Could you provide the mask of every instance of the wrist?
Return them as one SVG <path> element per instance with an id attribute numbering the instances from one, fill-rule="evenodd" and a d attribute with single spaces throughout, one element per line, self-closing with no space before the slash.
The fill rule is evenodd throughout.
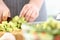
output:
<path id="1" fill-rule="evenodd" d="M 33 2 L 29 2 L 29 4 L 32 4 L 39 8 L 39 4 L 38 6 L 37 4 Z"/>
<path id="2" fill-rule="evenodd" d="M 40 10 L 40 7 L 34 3 L 28 3 L 32 5 L 39 10 Z"/>
<path id="3" fill-rule="evenodd" d="M 0 2 L 2 1 L 4 0 L 0 0 Z"/>
<path id="4" fill-rule="evenodd" d="M 3 4 L 4 3 L 3 0 L 0 0 L 0 4 Z"/>
<path id="5" fill-rule="evenodd" d="M 35 4 L 40 10 L 42 6 L 42 5 L 44 1 L 45 0 L 30 0 L 30 2 L 28 3 Z"/>
<path id="6" fill-rule="evenodd" d="M 0 0 L 0 3 L 4 2 L 2 1 L 4 0 Z"/>
<path id="7" fill-rule="evenodd" d="M 40 10 L 38 6 L 37 5 L 33 3 L 29 3 L 29 5 L 39 11 Z"/>

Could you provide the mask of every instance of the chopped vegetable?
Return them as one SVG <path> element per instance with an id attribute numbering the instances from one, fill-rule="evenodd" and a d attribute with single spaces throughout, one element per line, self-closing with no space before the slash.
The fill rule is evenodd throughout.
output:
<path id="1" fill-rule="evenodd" d="M 21 29 L 22 22 L 23 23 L 25 23 L 26 22 L 24 18 L 24 17 L 19 18 L 18 16 L 14 16 L 16 17 L 12 18 L 12 20 L 8 22 L 7 21 L 3 21 L 1 25 L 0 23 L 0 31 L 7 32 L 11 32 L 16 31 Z"/>

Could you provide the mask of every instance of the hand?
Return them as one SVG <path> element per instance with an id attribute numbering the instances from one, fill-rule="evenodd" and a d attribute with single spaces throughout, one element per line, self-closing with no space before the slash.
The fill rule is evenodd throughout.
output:
<path id="1" fill-rule="evenodd" d="M 39 15 L 39 11 L 38 7 L 34 4 L 26 4 L 23 8 L 19 16 L 21 17 L 25 17 L 26 21 L 32 22 L 32 21 L 36 20 L 36 19 Z"/>
<path id="2" fill-rule="evenodd" d="M 0 21 L 1 23 L 3 19 L 3 21 L 7 20 L 7 17 L 10 16 L 10 10 L 9 9 L 2 0 L 0 2 Z"/>

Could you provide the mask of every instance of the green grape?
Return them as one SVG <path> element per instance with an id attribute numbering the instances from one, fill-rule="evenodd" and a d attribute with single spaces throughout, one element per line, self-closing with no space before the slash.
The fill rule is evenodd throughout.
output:
<path id="1" fill-rule="evenodd" d="M 17 24 L 13 23 L 14 22 L 9 22 L 9 23 L 11 27 L 11 29 L 12 27 L 14 31 L 17 27 Z"/>
<path id="2" fill-rule="evenodd" d="M 12 20 L 8 22 L 6 21 L 2 21 L 2 24 L 0 24 L 0 31 L 12 32 L 12 31 L 16 30 L 20 30 L 21 29 L 21 25 L 24 23 L 26 23 L 25 18 L 24 17 L 20 17 L 20 19 L 18 16 L 14 16 L 16 17 L 12 18 Z"/>
<path id="3" fill-rule="evenodd" d="M 3 21 L 2 24 L 4 26 L 8 24 L 8 22 L 7 21 Z"/>
<path id="4" fill-rule="evenodd" d="M 10 21 L 9 23 L 11 27 L 16 27 L 17 25 L 17 24 Z"/>
<path id="5" fill-rule="evenodd" d="M 11 26 L 8 22 L 7 27 L 11 28 Z"/>
<path id="6" fill-rule="evenodd" d="M 0 31 L 5 31 L 4 26 L 3 28 L 2 24 L 0 24 Z"/>
<path id="7" fill-rule="evenodd" d="M 53 30 L 52 31 L 51 33 L 53 34 L 53 35 L 58 33 L 60 31 L 57 29 Z"/>
<path id="8" fill-rule="evenodd" d="M 57 24 L 57 29 L 60 29 L 60 21 L 58 21 Z"/>
<path id="9" fill-rule="evenodd" d="M 57 27 L 57 21 L 55 19 L 51 18 L 47 21 L 50 21 L 48 23 L 51 28 L 54 29 Z"/>
<path id="10" fill-rule="evenodd" d="M 21 24 L 19 24 L 17 25 L 18 29 L 21 29 Z"/>
<path id="11" fill-rule="evenodd" d="M 24 17 L 20 17 L 19 22 L 21 23 L 25 23 L 26 22 Z"/>
<path id="12" fill-rule="evenodd" d="M 17 17 L 16 15 L 12 20 L 13 22 L 17 22 L 19 19 L 18 15 Z"/>
<path id="13" fill-rule="evenodd" d="M 48 26 L 48 22 L 45 22 L 41 25 L 43 25 L 43 29 L 46 29 Z"/>
<path id="14" fill-rule="evenodd" d="M 12 28 L 6 28 L 6 32 L 12 32 Z"/>

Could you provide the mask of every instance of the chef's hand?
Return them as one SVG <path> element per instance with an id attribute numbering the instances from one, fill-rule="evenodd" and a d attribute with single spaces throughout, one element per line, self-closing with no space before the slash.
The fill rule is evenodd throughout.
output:
<path id="1" fill-rule="evenodd" d="M 31 22 L 35 20 L 36 20 L 36 19 L 39 15 L 39 10 L 37 6 L 34 4 L 29 4 L 31 3 L 27 4 L 23 7 L 23 8 L 20 14 L 20 17 L 25 17 L 26 21 Z"/>
<path id="2" fill-rule="evenodd" d="M 0 0 L 0 21 L 1 23 L 3 19 L 3 21 L 7 20 L 7 17 L 10 16 L 10 11 L 8 7 L 7 7 L 3 1 L 4 0 Z"/>

